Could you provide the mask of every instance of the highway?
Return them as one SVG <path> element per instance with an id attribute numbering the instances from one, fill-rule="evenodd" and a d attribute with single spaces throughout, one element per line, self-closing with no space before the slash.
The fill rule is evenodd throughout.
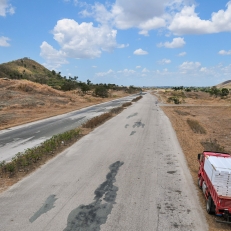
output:
<path id="1" fill-rule="evenodd" d="M 111 108 L 120 106 L 124 103 L 130 101 L 138 95 L 130 96 L 104 103 L 92 106 L 65 114 L 34 122 L 12 128 L 3 130 L 0 131 L 0 161 L 9 161 L 19 152 L 23 152 L 26 148 L 31 148 L 39 144 L 48 139 L 54 135 L 76 128 L 83 124 L 86 120 L 104 113 L 110 110 Z"/>
<path id="2" fill-rule="evenodd" d="M 178 140 L 169 120 L 160 108 L 155 97 L 148 93 L 142 99 L 126 109 L 118 115 L 109 120 L 84 137 L 31 174 L 4 192 L 0 194 L 0 231 L 110 231 L 204 231 L 208 230 L 208 226 L 198 199 L 196 189 L 194 185 Z"/>

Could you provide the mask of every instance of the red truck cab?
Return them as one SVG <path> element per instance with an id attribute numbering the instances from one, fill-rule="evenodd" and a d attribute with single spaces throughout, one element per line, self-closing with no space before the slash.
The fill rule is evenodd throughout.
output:
<path id="1" fill-rule="evenodd" d="M 231 223 L 231 155 L 227 153 L 221 153 L 205 151 L 201 154 L 198 154 L 198 160 L 200 164 L 198 174 L 198 186 L 202 190 L 207 201 L 206 209 L 209 214 L 214 214 L 214 213 L 218 216 L 223 216 L 227 221 L 217 221 L 224 223 Z"/>

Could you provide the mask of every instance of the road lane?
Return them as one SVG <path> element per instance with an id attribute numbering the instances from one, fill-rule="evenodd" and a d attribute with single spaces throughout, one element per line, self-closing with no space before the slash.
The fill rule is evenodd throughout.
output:
<path id="1" fill-rule="evenodd" d="M 153 231 L 174 230 L 187 231 L 191 230 L 204 231 L 208 229 L 202 210 L 199 204 L 194 185 L 175 134 L 168 119 L 156 103 L 156 99 L 151 94 L 146 94 L 142 99 L 92 132 L 36 171 L 0 195 L 0 230 L 35 231 L 56 231 L 60 230 L 69 231 L 91 231 L 95 230 L 112 231 L 124 230 L 129 231 Z"/>
<path id="2" fill-rule="evenodd" d="M 111 108 L 120 106 L 124 103 L 130 101 L 138 95 L 130 96 L 108 102 L 96 105 L 62 115 L 56 116 L 42 120 L 19 126 L 12 128 L 7 129 L 0 131 L 0 161 L 9 161 L 19 152 L 23 152 L 26 148 L 31 148 L 41 143 L 56 134 L 62 133 L 64 132 L 78 127 L 82 124 L 87 120 L 93 117 L 97 116 L 110 110 Z"/>

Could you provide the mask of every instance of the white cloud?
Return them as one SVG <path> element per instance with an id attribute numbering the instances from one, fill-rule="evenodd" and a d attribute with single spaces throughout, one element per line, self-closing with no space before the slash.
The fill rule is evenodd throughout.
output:
<path id="1" fill-rule="evenodd" d="M 111 70 L 109 70 L 106 72 L 102 72 L 96 73 L 96 76 L 103 77 L 104 76 L 111 75 L 109 74 L 114 73 L 114 71 L 110 69 Z"/>
<path id="2" fill-rule="evenodd" d="M 133 52 L 133 54 L 138 55 L 147 55 L 148 53 L 149 52 L 142 50 L 141 48 L 136 50 Z"/>
<path id="3" fill-rule="evenodd" d="M 201 69 L 201 63 L 197 62 L 183 62 L 179 67 L 180 72 L 183 74 L 185 74 L 195 72 Z"/>
<path id="4" fill-rule="evenodd" d="M 160 64 L 170 64 L 171 62 L 171 60 L 169 59 L 163 59 L 158 62 Z"/>
<path id="5" fill-rule="evenodd" d="M 118 71 L 118 73 L 126 75 L 130 75 L 136 73 L 136 71 L 127 69 L 122 70 Z"/>
<path id="6" fill-rule="evenodd" d="M 92 68 L 96 68 L 98 67 L 94 65 L 93 67 L 92 65 Z"/>
<path id="7" fill-rule="evenodd" d="M 142 73 L 149 73 L 150 71 L 146 68 L 145 67 L 142 71 Z"/>
<path id="8" fill-rule="evenodd" d="M 15 13 L 15 10 L 13 6 L 9 3 L 11 1 L 7 0 L 0 0 L 0 16 L 6 16 L 7 14 L 11 14 L 11 15 Z"/>
<path id="9" fill-rule="evenodd" d="M 217 12 L 212 13 L 211 18 L 212 19 L 206 20 L 201 19 L 195 11 L 195 5 L 189 6 L 185 6 L 178 14 L 177 12 L 173 18 L 173 19 L 168 28 L 172 32 L 177 35 L 188 34 L 203 34 L 216 33 L 228 31 L 229 33 L 231 30 L 231 1 L 229 1 L 226 6 L 227 6 L 227 10 L 220 10 Z"/>
<path id="10" fill-rule="evenodd" d="M 136 66 L 136 70 L 137 69 L 141 68 L 141 66 Z"/>
<path id="11" fill-rule="evenodd" d="M 178 48 L 182 47 L 186 44 L 184 40 L 184 38 L 178 37 L 179 38 L 174 38 L 172 42 L 159 43 L 157 46 L 159 47 L 172 48 Z"/>
<path id="12" fill-rule="evenodd" d="M 231 50 L 227 51 L 223 50 L 220 50 L 218 53 L 218 54 L 223 55 L 231 55 Z"/>
<path id="13" fill-rule="evenodd" d="M 182 52 L 177 55 L 181 57 L 182 57 L 186 55 L 188 53 L 184 52 Z"/>
<path id="14" fill-rule="evenodd" d="M 1 36 L 0 39 L 0 47 L 9 47 L 10 45 L 8 41 L 9 41 L 11 40 L 7 37 Z"/>
<path id="15" fill-rule="evenodd" d="M 99 25 L 98 27 L 94 27 L 92 22 L 88 23 L 84 22 L 80 24 L 74 20 L 70 19 L 63 19 L 58 21 L 52 32 L 54 36 L 54 38 L 58 43 L 60 47 L 60 50 L 55 52 L 61 54 L 65 54 L 65 58 L 75 58 L 77 59 L 82 58 L 89 59 L 96 58 L 101 56 L 102 51 L 112 52 L 117 46 L 116 39 L 117 31 L 112 29 L 106 25 Z M 46 43 L 46 48 L 49 45 L 49 49 L 43 49 L 42 53 L 42 57 L 49 60 L 50 50 L 55 51 L 49 44 Z M 41 49 L 45 46 L 42 44 Z M 52 62 L 51 58 L 49 62 Z"/>
<path id="16" fill-rule="evenodd" d="M 129 47 L 129 44 L 119 44 L 118 43 L 117 48 L 121 48 L 119 49 Z"/>
<path id="17" fill-rule="evenodd" d="M 55 69 L 59 68 L 62 64 L 64 64 L 68 63 L 66 59 L 66 55 L 65 52 L 61 51 L 59 51 L 55 49 L 50 45 L 46 42 L 44 41 L 40 47 L 41 50 L 40 55 L 42 57 L 46 60 L 46 64 L 45 64 L 47 67 Z"/>

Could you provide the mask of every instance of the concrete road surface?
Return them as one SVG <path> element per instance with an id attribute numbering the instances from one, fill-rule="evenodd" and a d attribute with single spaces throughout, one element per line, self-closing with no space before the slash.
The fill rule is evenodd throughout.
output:
<path id="1" fill-rule="evenodd" d="M 126 231 L 170 231 L 174 230 L 187 231 L 204 231 L 208 230 L 205 218 L 200 207 L 194 186 L 182 152 L 174 132 L 169 121 L 157 104 L 155 97 L 147 93 L 142 99 L 125 110 L 120 114 L 99 127 L 42 167 L 0 195 L 0 231 L 7 231 Z"/>
<path id="2" fill-rule="evenodd" d="M 130 96 L 118 99 L 108 102 L 92 106 L 75 111 L 65 114 L 56 116 L 42 120 L 11 128 L 0 131 L 0 161 L 9 161 L 19 152 L 23 152 L 25 149 L 34 147 L 35 146 L 50 138 L 54 135 L 59 134 L 64 132 L 78 127 L 89 119 L 104 113 L 115 107 L 121 106 L 124 103 L 130 101 L 138 95 Z"/>

